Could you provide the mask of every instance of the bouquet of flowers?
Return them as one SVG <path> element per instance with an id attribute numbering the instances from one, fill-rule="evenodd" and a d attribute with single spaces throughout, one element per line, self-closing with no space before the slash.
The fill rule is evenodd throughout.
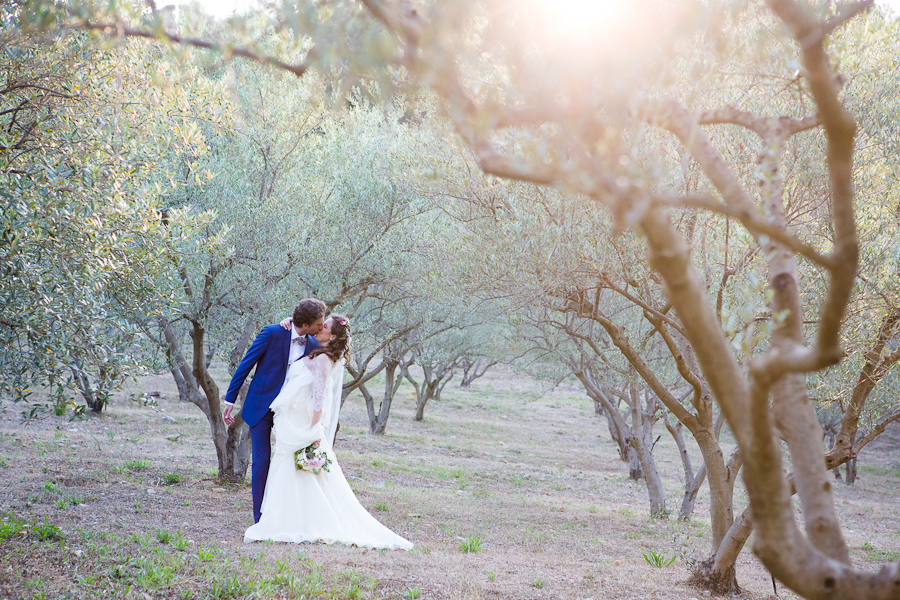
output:
<path id="1" fill-rule="evenodd" d="M 324 450 L 320 449 L 317 441 L 308 446 L 295 452 L 295 465 L 298 470 L 308 471 L 316 475 L 322 471 L 330 472 L 329 466 L 332 461 L 328 457 Z"/>

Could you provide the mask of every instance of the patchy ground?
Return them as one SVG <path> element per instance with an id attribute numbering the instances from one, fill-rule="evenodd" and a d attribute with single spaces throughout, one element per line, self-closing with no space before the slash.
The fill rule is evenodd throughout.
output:
<path id="1" fill-rule="evenodd" d="M 369 436 L 365 408 L 359 397 L 351 397 L 344 409 L 335 452 L 361 502 L 384 523 L 417 544 L 412 551 L 375 551 L 325 545 L 242 544 L 243 530 L 252 522 L 249 486 L 220 486 L 214 480 L 216 462 L 205 417 L 194 406 L 180 403 L 168 378 L 148 378 L 119 396 L 104 416 L 75 421 L 54 416 L 22 426 L 19 406 L 3 403 L 0 415 L 0 598 L 466 598 L 600 598 L 697 599 L 711 597 L 687 585 L 687 559 L 704 557 L 708 543 L 707 497 L 701 496 L 692 523 L 650 520 L 644 484 L 630 482 L 602 421 L 575 385 L 546 392 L 535 382 L 505 373 L 494 373 L 474 383 L 471 391 L 448 386 L 441 401 L 426 408 L 426 422 L 414 423 L 410 387 L 401 389 L 385 436 Z M 864 452 L 856 486 L 835 485 L 841 516 L 856 565 L 873 570 L 898 557 L 900 513 L 900 423 Z M 681 470 L 674 444 L 660 425 L 662 438 L 656 448 L 671 510 L 681 495 Z M 772 593 L 771 579 L 748 550 L 739 560 L 738 577 L 747 598 L 764 599 Z M 141 407 L 126 401 L 128 394 L 153 390 L 166 394 L 157 407 Z M 652 567 L 642 555 L 650 550 L 677 559 L 668 567 Z M 470 554 L 460 550 L 464 541 L 479 548 Z M 220 386 L 228 383 L 222 370 L 217 373 Z M 795 597 L 779 587 L 780 598 Z"/>

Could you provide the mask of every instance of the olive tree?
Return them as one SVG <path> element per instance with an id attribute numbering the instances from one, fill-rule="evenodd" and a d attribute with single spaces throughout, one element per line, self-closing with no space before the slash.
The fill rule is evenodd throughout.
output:
<path id="1" fill-rule="evenodd" d="M 0 253 L 4 270 L 0 291 L 2 306 L 0 389 L 15 400 L 27 399 L 39 385 L 48 389 L 61 412 L 68 401 L 68 389 L 76 389 L 93 412 L 100 412 L 126 377 L 140 372 L 143 351 L 135 341 L 136 330 L 126 315 L 138 305 L 151 310 L 163 303 L 156 288 L 162 251 L 155 190 L 149 177 L 171 147 L 191 141 L 192 131 L 175 125 L 165 132 L 157 125 L 169 106 L 150 102 L 145 85 L 147 59 L 131 43 L 109 51 L 95 46 L 82 32 L 49 37 L 6 25 L 0 33 L 4 49 L 0 63 L 4 83 L 0 93 L 0 170 L 3 207 L 0 213 Z M 16 16 L 15 8 L 0 8 L 0 18 L 5 24 Z"/>

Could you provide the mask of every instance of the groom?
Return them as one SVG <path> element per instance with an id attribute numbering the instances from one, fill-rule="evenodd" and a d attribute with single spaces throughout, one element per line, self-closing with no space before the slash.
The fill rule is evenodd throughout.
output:
<path id="1" fill-rule="evenodd" d="M 245 380 L 255 365 L 256 369 L 240 414 L 249 427 L 252 451 L 252 476 L 251 487 L 255 522 L 260 522 L 261 508 L 271 457 L 271 434 L 274 414 L 269 408 L 282 387 L 289 365 L 305 356 L 320 346 L 314 336 L 322 330 L 326 305 L 318 299 L 302 299 L 293 312 L 293 326 L 289 331 L 277 324 L 264 327 L 255 339 L 237 368 L 227 391 L 223 415 L 226 425 L 234 424 L 232 411 L 239 392 Z"/>

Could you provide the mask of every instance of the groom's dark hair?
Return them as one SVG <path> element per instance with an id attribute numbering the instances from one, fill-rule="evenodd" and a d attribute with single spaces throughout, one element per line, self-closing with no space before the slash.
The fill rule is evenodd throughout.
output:
<path id="1" fill-rule="evenodd" d="M 299 326 L 310 325 L 326 314 L 326 306 L 324 302 L 314 298 L 307 298 L 300 301 L 300 302 L 294 310 L 292 318 L 293 324 Z"/>

